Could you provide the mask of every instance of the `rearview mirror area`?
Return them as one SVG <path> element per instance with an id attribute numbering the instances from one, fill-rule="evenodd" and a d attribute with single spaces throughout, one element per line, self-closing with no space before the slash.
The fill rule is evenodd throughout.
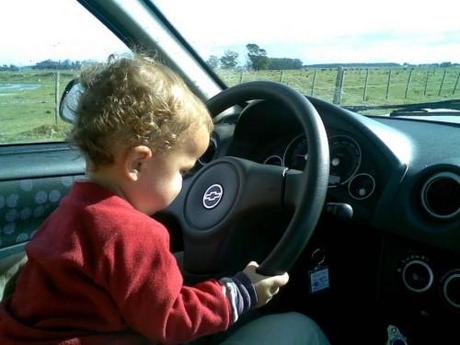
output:
<path id="1" fill-rule="evenodd" d="M 77 116 L 77 112 L 79 100 L 84 90 L 83 86 L 79 83 L 78 79 L 72 79 L 67 85 L 61 97 L 59 108 L 59 115 L 61 119 L 69 123 L 75 123 Z"/>

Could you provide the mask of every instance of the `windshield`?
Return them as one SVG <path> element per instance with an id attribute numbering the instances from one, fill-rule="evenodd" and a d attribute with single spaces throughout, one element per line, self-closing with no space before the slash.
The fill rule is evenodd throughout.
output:
<path id="1" fill-rule="evenodd" d="M 399 107 L 406 104 L 433 102 L 460 98 L 460 26 L 457 0 L 420 1 L 388 0 L 383 3 L 358 0 L 342 1 L 321 1 L 311 2 L 291 0 L 276 1 L 206 0 L 189 1 L 171 0 L 154 0 L 156 5 L 227 86 L 254 80 L 270 80 L 285 83 L 303 93 L 367 114 L 388 114 L 392 106 Z"/>

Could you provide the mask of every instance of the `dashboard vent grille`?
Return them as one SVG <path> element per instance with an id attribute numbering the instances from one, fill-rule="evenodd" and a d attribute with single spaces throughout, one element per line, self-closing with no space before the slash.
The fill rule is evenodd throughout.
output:
<path id="1" fill-rule="evenodd" d="M 423 208 L 429 215 L 438 219 L 449 220 L 459 215 L 460 213 L 460 175 L 450 172 L 440 172 L 430 177 L 422 186 L 421 199 Z"/>

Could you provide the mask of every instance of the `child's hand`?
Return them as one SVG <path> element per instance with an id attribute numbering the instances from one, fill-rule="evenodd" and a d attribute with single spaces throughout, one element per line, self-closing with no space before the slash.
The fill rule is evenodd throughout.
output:
<path id="1" fill-rule="evenodd" d="M 258 303 L 255 307 L 260 307 L 266 304 L 279 292 L 279 288 L 287 284 L 289 277 L 287 272 L 282 275 L 274 276 L 267 276 L 256 273 L 256 268 L 260 267 L 256 262 L 252 261 L 246 267 L 243 271 L 251 281 L 256 291 L 258 299 Z"/>

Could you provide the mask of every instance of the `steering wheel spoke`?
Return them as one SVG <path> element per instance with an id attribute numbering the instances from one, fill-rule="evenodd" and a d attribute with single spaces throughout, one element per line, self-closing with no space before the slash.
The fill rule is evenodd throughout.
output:
<path id="1" fill-rule="evenodd" d="M 278 206 L 282 206 L 282 196 L 284 168 L 279 166 L 265 165 L 256 163 L 246 160 L 238 159 L 238 162 L 242 169 L 244 176 L 244 180 L 238 201 L 235 208 L 235 212 L 245 212 L 250 211 L 253 209 L 259 209 L 267 207 Z"/>
<path id="2" fill-rule="evenodd" d="M 283 200 L 285 205 L 294 207 L 299 204 L 302 197 L 305 186 L 305 178 L 302 171 L 293 169 L 289 169 L 291 170 L 286 170 L 285 175 L 285 180 L 284 193 Z"/>

